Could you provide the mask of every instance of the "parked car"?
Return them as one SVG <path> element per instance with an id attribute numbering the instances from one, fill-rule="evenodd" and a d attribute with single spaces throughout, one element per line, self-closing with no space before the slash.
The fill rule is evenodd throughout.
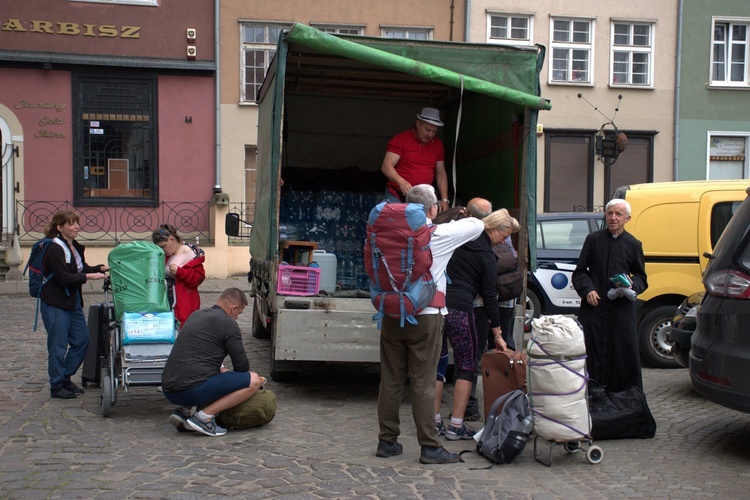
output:
<path id="1" fill-rule="evenodd" d="M 697 315 L 696 331 L 692 337 L 689 361 L 690 376 L 693 387 L 706 398 L 729 408 L 750 413 L 750 337 L 748 333 L 750 322 L 750 198 L 746 198 L 730 221 L 713 251 L 707 255 L 709 259 L 703 278 L 706 293 Z"/>
<path id="2" fill-rule="evenodd" d="M 689 365 L 689 355 L 691 344 L 691 339 L 696 327 L 697 313 L 700 307 L 700 304 L 704 296 L 704 292 L 700 291 L 686 298 L 678 308 L 672 321 L 672 325 L 667 334 L 667 341 L 671 343 L 671 352 L 676 362 L 681 366 L 687 368 Z"/>
<path id="3" fill-rule="evenodd" d="M 544 314 L 577 314 L 580 304 L 580 298 L 573 287 L 571 278 L 579 257 L 585 239 L 588 234 L 602 228 L 604 221 L 604 214 L 600 212 L 560 212 L 537 214 L 537 270 L 527 276 L 526 319 L 526 326 L 530 327 L 531 320 Z"/>

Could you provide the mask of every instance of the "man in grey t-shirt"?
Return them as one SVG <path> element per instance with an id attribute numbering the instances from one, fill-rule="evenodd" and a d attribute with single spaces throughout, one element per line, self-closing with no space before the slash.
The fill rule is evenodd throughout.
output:
<path id="1" fill-rule="evenodd" d="M 220 296 L 215 306 L 193 312 L 186 321 L 176 340 L 162 374 L 162 387 L 165 397 L 171 402 L 179 406 L 169 418 L 169 422 L 181 432 L 194 430 L 210 436 L 221 436 L 227 431 L 216 424 L 215 417 L 220 411 L 233 407 L 249 399 L 266 382 L 265 378 L 249 370 L 249 363 L 242 342 L 241 333 L 236 321 L 247 305 L 245 293 L 237 288 L 228 288 Z M 222 365 L 226 355 L 230 357 L 234 371 L 230 371 Z M 202 410 L 197 411 L 191 415 L 190 410 L 193 406 L 203 406 Z"/>

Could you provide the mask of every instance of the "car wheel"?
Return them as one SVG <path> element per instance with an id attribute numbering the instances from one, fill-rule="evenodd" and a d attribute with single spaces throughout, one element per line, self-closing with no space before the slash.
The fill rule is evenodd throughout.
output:
<path id="1" fill-rule="evenodd" d="M 526 298 L 526 311 L 524 323 L 525 330 L 529 330 L 531 326 L 531 319 L 537 318 L 541 316 L 541 304 L 540 300 L 534 291 L 530 289 L 527 289 Z"/>
<path id="2" fill-rule="evenodd" d="M 638 327 L 638 340 L 641 353 L 645 360 L 657 368 L 675 368 L 680 366 L 671 352 L 672 343 L 668 338 L 668 334 L 672 326 L 672 320 L 675 314 L 676 306 L 660 306 L 655 308 L 644 316 Z"/>

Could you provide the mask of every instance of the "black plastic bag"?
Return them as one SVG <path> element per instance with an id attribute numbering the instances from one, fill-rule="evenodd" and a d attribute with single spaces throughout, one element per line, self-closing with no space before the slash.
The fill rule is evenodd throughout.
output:
<path id="1" fill-rule="evenodd" d="M 589 410 L 592 422 L 591 434 L 593 439 L 599 440 L 637 438 L 652 438 L 656 431 L 656 423 L 648 406 L 645 395 L 640 388 L 634 386 L 624 391 L 618 392 L 613 392 L 604 387 L 595 387 L 590 391 L 589 400 Z"/>

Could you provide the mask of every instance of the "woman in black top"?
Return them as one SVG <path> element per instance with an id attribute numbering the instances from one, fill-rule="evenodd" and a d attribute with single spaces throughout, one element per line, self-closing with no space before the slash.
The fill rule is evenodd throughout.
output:
<path id="1" fill-rule="evenodd" d="M 450 440 L 471 439 L 473 433 L 462 423 L 473 382 L 473 376 L 476 369 L 476 350 L 484 347 L 478 340 L 474 315 L 475 302 L 478 298 L 483 301 L 492 332 L 496 340 L 497 347 L 503 351 L 506 347 L 502 334 L 497 298 L 496 273 L 496 259 L 492 247 L 503 241 L 513 232 L 518 231 L 519 224 L 504 208 L 493 212 L 483 219 L 485 230 L 477 239 L 463 245 L 455 251 L 447 267 L 449 281 L 446 297 L 447 315 L 445 319 L 445 328 L 441 358 L 448 358 L 448 340 L 453 348 L 454 364 L 457 374 L 454 390 L 451 422 L 447 429 L 443 426 L 439 412 L 446 372 L 438 373 L 436 384 L 435 415 L 438 432 Z M 447 363 L 441 363 L 439 367 L 445 367 Z"/>
<path id="2" fill-rule="evenodd" d="M 44 232 L 47 238 L 54 238 L 44 257 L 43 270 L 45 277 L 52 273 L 54 277 L 41 288 L 41 314 L 47 332 L 48 366 L 50 380 L 51 398 L 73 399 L 78 394 L 83 394 L 84 390 L 70 380 L 71 376 L 77 372 L 83 362 L 89 342 L 89 332 L 83 309 L 82 292 L 82 284 L 88 280 L 105 278 L 109 267 L 105 265 L 89 266 L 84 259 L 84 247 L 75 240 L 80 230 L 79 216 L 71 211 L 58 211 L 47 225 Z"/>

